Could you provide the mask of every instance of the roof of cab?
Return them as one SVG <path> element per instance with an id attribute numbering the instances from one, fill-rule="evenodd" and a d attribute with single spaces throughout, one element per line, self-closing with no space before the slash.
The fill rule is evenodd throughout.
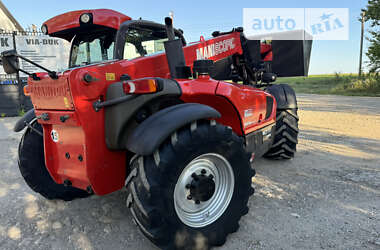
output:
<path id="1" fill-rule="evenodd" d="M 69 12 L 59 15 L 48 20 L 42 25 L 47 25 L 48 35 L 55 37 L 59 37 L 65 39 L 69 41 L 77 34 L 73 31 L 80 29 L 81 25 L 79 20 L 81 15 L 87 13 L 92 14 L 92 24 L 110 28 L 117 30 L 123 22 L 127 21 L 132 19 L 132 18 L 116 11 L 108 9 L 96 9 L 94 10 L 82 10 Z"/>

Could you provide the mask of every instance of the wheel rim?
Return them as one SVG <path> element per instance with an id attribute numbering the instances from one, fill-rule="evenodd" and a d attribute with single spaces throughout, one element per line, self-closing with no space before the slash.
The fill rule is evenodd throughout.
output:
<path id="1" fill-rule="evenodd" d="M 213 153 L 201 155 L 189 163 L 182 172 L 176 184 L 174 192 L 174 203 L 176 212 L 179 218 L 185 225 L 196 228 L 207 226 L 220 218 L 227 208 L 232 198 L 235 183 L 234 174 L 231 166 L 227 160 L 221 155 Z"/>

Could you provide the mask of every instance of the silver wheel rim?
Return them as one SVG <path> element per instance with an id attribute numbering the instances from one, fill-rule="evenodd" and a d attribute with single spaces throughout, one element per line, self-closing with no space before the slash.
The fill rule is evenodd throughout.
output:
<path id="1" fill-rule="evenodd" d="M 185 225 L 196 228 L 204 227 L 214 222 L 221 217 L 227 208 L 232 198 L 235 183 L 234 174 L 231 166 L 227 160 L 221 155 L 213 153 L 204 154 L 191 161 L 183 170 L 176 184 L 174 192 L 174 203 L 176 212 L 179 218 Z M 189 184 L 192 182 L 194 173 L 198 175 L 204 174 L 205 176 L 209 176 L 214 182 L 215 186 L 215 190 L 210 198 L 206 201 L 202 201 L 198 204 L 193 200 L 189 200 L 188 196 L 190 195 Z"/>

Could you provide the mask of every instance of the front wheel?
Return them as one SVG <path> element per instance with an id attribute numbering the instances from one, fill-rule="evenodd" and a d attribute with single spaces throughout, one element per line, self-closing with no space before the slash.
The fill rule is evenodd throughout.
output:
<path id="1" fill-rule="evenodd" d="M 298 124 L 299 119 L 297 113 L 297 109 L 289 109 L 287 110 L 277 110 L 276 127 L 276 132 L 273 144 L 270 150 L 263 156 L 269 159 L 289 159 L 293 158 L 296 151 L 296 147 L 298 143 L 298 135 L 299 131 Z"/>
<path id="2" fill-rule="evenodd" d="M 276 131 L 274 140 L 273 144 L 269 150 L 264 156 L 265 158 L 272 159 L 289 159 L 293 158 L 295 153 L 298 142 L 299 127 L 298 126 L 299 118 L 297 112 L 298 108 L 295 91 L 288 85 L 286 84 L 281 84 L 277 85 L 273 85 L 267 88 L 266 91 L 274 96 L 277 102 L 276 119 Z"/>
<path id="3" fill-rule="evenodd" d="M 143 234 L 159 247 L 166 249 L 208 249 L 213 246 L 223 245 L 228 234 L 238 231 L 240 217 L 248 212 L 247 204 L 249 197 L 254 192 L 250 184 L 255 171 L 250 168 L 249 157 L 245 151 L 242 139 L 233 133 L 231 129 L 215 123 L 215 121 L 198 121 L 177 131 L 151 156 L 137 157 L 132 163 L 132 169 L 127 181 L 127 189 L 128 193 L 127 204 L 136 222 Z"/>

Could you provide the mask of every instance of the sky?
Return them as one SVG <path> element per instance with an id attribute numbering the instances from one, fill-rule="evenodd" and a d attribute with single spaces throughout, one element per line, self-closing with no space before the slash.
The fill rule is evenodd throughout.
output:
<path id="1" fill-rule="evenodd" d="M 177 1 L 172 0 L 164 1 L 142 0 L 138 1 L 118 0 L 93 0 L 89 1 L 83 0 L 48 0 L 1 0 L 4 4 L 23 27 L 27 27 L 34 23 L 39 27 L 46 20 L 59 14 L 74 10 L 104 8 L 113 9 L 136 19 L 142 17 L 143 19 L 163 23 L 164 17 L 168 15 L 170 11 L 174 11 L 174 27 L 184 29 L 184 36 L 188 42 L 198 41 L 200 36 L 209 37 L 214 30 L 226 31 L 243 25 L 243 8 L 350 8 L 350 35 L 348 41 L 314 41 L 312 51 L 309 74 L 353 73 L 358 73 L 361 25 L 358 20 L 362 8 L 366 8 L 367 0 L 270 0 L 242 0 L 234 1 L 228 0 L 209 1 L 205 0 Z M 365 41 L 365 49 L 369 43 Z M 366 56 L 363 61 L 367 61 Z"/>

